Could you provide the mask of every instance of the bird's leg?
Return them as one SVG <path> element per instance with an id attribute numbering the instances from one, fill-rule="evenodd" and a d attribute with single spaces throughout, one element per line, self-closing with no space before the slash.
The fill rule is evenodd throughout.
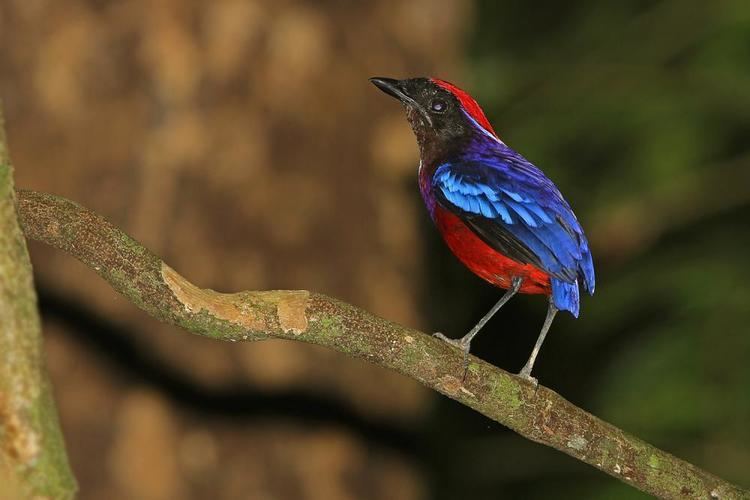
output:
<path id="1" fill-rule="evenodd" d="M 468 354 L 470 349 L 470 345 L 472 340 L 482 328 L 506 302 L 518 292 L 523 281 L 521 277 L 517 277 L 512 279 L 512 285 L 494 306 L 490 310 L 465 336 L 459 339 L 452 339 L 447 337 L 441 333 L 435 333 L 434 336 L 454 346 L 463 351 L 465 368 L 468 368 Z"/>
<path id="2" fill-rule="evenodd" d="M 536 386 L 538 382 L 536 379 L 530 375 L 536 358 L 545 339 L 547 333 L 558 310 L 552 301 L 551 296 L 546 317 L 535 345 L 525 365 L 519 373 L 519 376 L 531 382 Z"/>

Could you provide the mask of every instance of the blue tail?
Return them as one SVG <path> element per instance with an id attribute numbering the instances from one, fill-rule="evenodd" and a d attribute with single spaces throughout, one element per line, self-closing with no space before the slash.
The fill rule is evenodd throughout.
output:
<path id="1" fill-rule="evenodd" d="M 569 311 L 573 316 L 577 318 L 579 314 L 579 288 L 577 280 L 572 283 L 567 282 L 551 277 L 552 299 L 553 304 L 560 310 Z"/>

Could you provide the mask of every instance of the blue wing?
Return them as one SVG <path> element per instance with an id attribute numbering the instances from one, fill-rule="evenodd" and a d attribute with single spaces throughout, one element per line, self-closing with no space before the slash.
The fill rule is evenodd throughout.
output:
<path id="1" fill-rule="evenodd" d="M 439 203 L 455 214 L 492 248 L 517 261 L 534 265 L 551 275 L 553 301 L 557 307 L 578 314 L 578 280 L 582 282 L 585 289 L 593 295 L 595 284 L 593 262 L 585 235 L 573 212 L 556 187 L 541 171 L 515 152 L 508 148 L 500 154 L 441 164 L 432 177 L 433 190 Z"/>

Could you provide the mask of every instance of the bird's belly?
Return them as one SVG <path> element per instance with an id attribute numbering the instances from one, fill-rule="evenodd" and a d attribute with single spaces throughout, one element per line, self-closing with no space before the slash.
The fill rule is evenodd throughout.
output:
<path id="1" fill-rule="evenodd" d="M 550 294 L 550 281 L 547 273 L 530 264 L 523 264 L 507 257 L 496 251 L 483 241 L 455 215 L 437 205 L 434 212 L 434 220 L 447 245 L 460 261 L 474 273 L 486 281 L 501 288 L 509 288 L 514 277 L 520 277 L 524 279 L 519 292 L 530 294 Z"/>

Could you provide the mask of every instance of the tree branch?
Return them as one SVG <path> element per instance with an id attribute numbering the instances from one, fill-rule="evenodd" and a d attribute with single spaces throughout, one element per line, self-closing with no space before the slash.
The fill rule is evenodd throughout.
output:
<path id="1" fill-rule="evenodd" d="M 77 486 L 70 470 L 44 363 L 40 322 L 32 278 L 32 272 L 25 240 L 18 224 L 13 186 L 13 174 L 5 144 L 2 117 L 0 112 L 0 498 L 73 498 Z"/>
<path id="2" fill-rule="evenodd" d="M 398 371 L 512 429 L 528 439 L 557 449 L 643 491 L 664 498 L 750 498 L 750 493 L 667 453 L 603 421 L 570 403 L 548 388 L 538 387 L 472 356 L 466 380 L 462 381 L 463 363 L 461 354 L 446 344 L 428 335 L 379 318 L 353 306 L 317 293 L 305 291 L 254 291 L 226 294 L 196 287 L 137 242 L 100 216 L 70 201 L 52 195 L 27 191 L 18 191 L 19 217 L 27 237 L 44 242 L 69 253 L 90 267 L 136 305 L 154 317 L 200 335 L 219 340 L 238 341 L 280 338 L 318 344 Z"/>

